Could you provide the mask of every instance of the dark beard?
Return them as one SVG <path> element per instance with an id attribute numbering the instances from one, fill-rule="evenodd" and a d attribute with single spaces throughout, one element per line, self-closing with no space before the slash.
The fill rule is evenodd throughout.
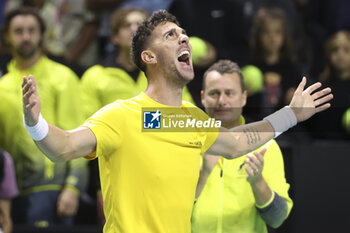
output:
<path id="1" fill-rule="evenodd" d="M 19 48 L 18 47 L 16 51 L 19 56 L 25 59 L 29 59 L 30 58 L 38 51 L 39 47 L 39 45 L 36 45 L 30 44 L 32 47 L 31 49 L 27 50 L 26 50 L 22 48 L 24 43 L 22 44 L 21 44 Z M 28 44 L 30 43 L 26 43 Z"/>

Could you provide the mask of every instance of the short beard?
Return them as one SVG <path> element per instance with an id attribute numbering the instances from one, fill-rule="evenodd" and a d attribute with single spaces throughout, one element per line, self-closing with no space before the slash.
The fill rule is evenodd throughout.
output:
<path id="1" fill-rule="evenodd" d="M 31 50 L 27 51 L 26 51 L 20 47 L 16 49 L 16 53 L 22 58 L 25 59 L 29 59 L 37 52 L 40 47 L 39 43 L 38 45 L 33 46 Z"/>

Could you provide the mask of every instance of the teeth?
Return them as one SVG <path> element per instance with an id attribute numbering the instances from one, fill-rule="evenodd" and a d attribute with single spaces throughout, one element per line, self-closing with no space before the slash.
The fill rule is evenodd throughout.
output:
<path id="1" fill-rule="evenodd" d="M 191 54 L 188 52 L 190 51 L 183 51 L 177 56 L 180 57 L 186 54 L 187 55 Z"/>

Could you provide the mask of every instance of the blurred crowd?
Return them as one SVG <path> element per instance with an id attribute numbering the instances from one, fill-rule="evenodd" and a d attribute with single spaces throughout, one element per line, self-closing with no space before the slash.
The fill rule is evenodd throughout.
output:
<path id="1" fill-rule="evenodd" d="M 350 140 L 350 13 L 350 1 L 344 0 L 178 0 L 7 0 L 1 0 L 0 5 L 1 44 L 0 51 L 0 147 L 1 161 L 10 165 L 0 166 L 2 175 L 10 166 L 14 171 L 6 171 L 7 176 L 0 176 L 0 182 L 12 187 L 0 191 L 0 222 L 5 233 L 12 231 L 12 223 L 40 227 L 57 225 L 92 224 L 103 225 L 102 198 L 100 193 L 97 161 L 80 159 L 65 163 L 53 164 L 37 149 L 22 125 L 20 84 L 24 75 L 34 74 L 45 104 L 42 111 L 48 122 L 68 130 L 76 127 L 100 108 L 118 99 L 130 98 L 145 90 L 147 83 L 145 75 L 133 63 L 130 53 L 132 36 L 139 24 L 155 10 L 165 9 L 176 16 L 192 42 L 195 78 L 185 89 L 183 98 L 202 108 L 200 97 L 203 75 L 206 69 L 220 59 L 229 59 L 237 63 L 242 69 L 248 94 L 247 105 L 244 112 L 247 122 L 259 120 L 290 102 L 292 94 L 303 76 L 308 77 L 308 84 L 318 81 L 331 88 L 335 98 L 331 102 L 332 108 L 318 115 L 289 132 L 289 136 L 299 143 L 316 139 L 339 140 Z M 18 19 L 16 15 L 35 15 L 37 29 L 31 25 L 31 18 Z M 10 204 L 1 200 L 12 200 L 12 222 L 10 218 Z M 48 218 L 44 221 L 38 221 L 43 214 Z"/>

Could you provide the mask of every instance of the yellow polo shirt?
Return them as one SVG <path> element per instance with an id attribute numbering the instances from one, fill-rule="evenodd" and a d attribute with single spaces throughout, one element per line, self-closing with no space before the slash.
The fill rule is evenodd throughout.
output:
<path id="1" fill-rule="evenodd" d="M 137 232 L 148 233 L 189 233 L 191 229 L 191 215 L 199 174 L 201 154 L 213 144 L 217 137 L 218 132 L 142 132 L 142 107 L 166 108 L 171 106 L 162 105 L 154 101 L 142 92 L 137 96 L 128 100 L 119 100 L 103 108 L 83 124 L 90 128 L 96 136 L 97 142 L 97 148 L 95 153 L 88 157 L 92 159 L 98 156 L 102 191 L 106 221 L 104 228 L 104 233 L 133 233 Z M 187 102 L 183 101 L 181 109 L 194 108 L 195 106 Z M 201 111 L 201 117 L 208 118 L 205 113 Z"/>

